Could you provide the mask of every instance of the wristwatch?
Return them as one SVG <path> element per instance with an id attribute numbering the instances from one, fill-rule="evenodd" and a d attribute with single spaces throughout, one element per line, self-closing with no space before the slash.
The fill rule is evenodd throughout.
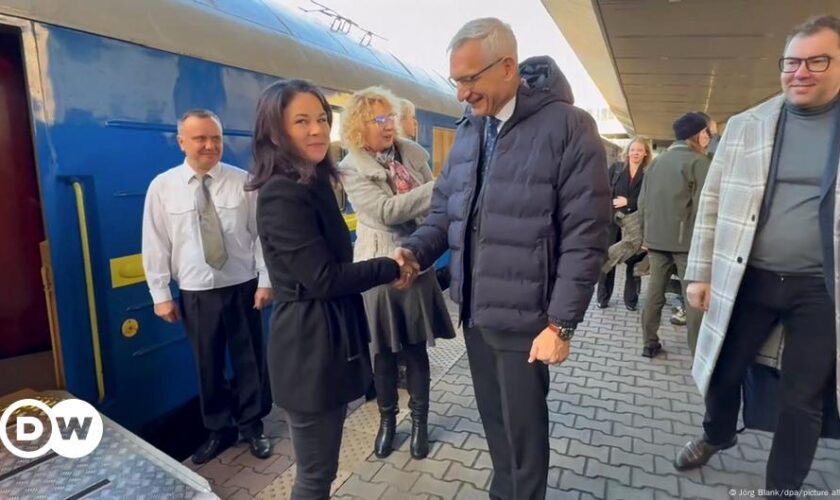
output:
<path id="1" fill-rule="evenodd" d="M 549 323 L 548 328 L 552 331 L 557 334 L 560 339 L 564 341 L 568 341 L 572 339 L 575 333 L 575 329 L 556 325 L 552 323 Z"/>

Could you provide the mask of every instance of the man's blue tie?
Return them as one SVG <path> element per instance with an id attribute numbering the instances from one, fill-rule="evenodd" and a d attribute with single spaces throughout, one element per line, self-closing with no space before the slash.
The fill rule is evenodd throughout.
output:
<path id="1" fill-rule="evenodd" d="M 482 185 L 485 182 L 487 173 L 487 166 L 489 165 L 495 149 L 500 120 L 494 116 L 489 116 L 485 118 L 482 156 L 480 165 Z"/>

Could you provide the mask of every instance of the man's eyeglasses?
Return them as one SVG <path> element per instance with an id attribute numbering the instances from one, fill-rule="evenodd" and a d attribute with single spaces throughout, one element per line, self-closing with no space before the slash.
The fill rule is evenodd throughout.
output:
<path id="1" fill-rule="evenodd" d="M 824 55 L 807 58 L 784 57 L 779 60 L 779 68 L 782 73 L 795 73 L 802 65 L 804 63 L 808 71 L 813 72 L 824 72 L 829 68 L 832 57 Z"/>
<path id="2" fill-rule="evenodd" d="M 504 60 L 504 57 L 501 57 L 496 60 L 485 67 L 473 75 L 462 77 L 458 79 L 449 78 L 450 83 L 456 88 L 460 85 L 468 88 L 472 88 L 480 79 L 485 72 L 503 60 Z"/>
<path id="3" fill-rule="evenodd" d="M 395 113 L 393 113 L 386 115 L 381 115 L 374 117 L 370 122 L 375 123 L 381 127 L 385 126 L 387 124 L 394 124 L 396 120 L 397 116 Z"/>

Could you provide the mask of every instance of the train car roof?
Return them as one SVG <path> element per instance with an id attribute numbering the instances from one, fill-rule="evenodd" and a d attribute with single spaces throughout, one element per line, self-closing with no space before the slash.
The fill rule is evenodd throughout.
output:
<path id="1" fill-rule="evenodd" d="M 64 27 L 279 77 L 307 79 L 327 89 L 350 92 L 372 85 L 381 85 L 410 100 L 420 109 L 457 117 L 463 114 L 463 106 L 458 103 L 450 86 L 441 76 L 404 62 L 392 54 L 365 47 L 344 34 L 337 33 L 269 0 L 8 0 L 3 0 L 0 13 Z"/>

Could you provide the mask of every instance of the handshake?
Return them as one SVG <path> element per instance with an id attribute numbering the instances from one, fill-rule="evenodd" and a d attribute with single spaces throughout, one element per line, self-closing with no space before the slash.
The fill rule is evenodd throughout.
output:
<path id="1" fill-rule="evenodd" d="M 402 290 L 407 288 L 413 284 L 420 272 L 420 265 L 413 253 L 409 250 L 404 248 L 396 248 L 391 258 L 400 266 L 400 276 L 397 280 L 393 282 L 393 286 L 398 289 Z"/>

